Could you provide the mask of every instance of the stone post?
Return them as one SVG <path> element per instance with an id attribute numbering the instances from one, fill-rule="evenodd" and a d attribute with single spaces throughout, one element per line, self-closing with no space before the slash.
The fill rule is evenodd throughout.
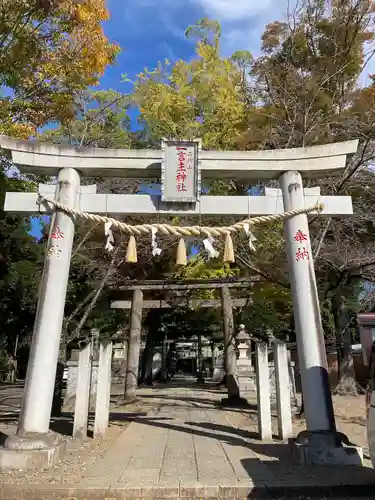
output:
<path id="1" fill-rule="evenodd" d="M 202 346 L 202 342 L 201 335 L 199 332 L 198 336 L 197 345 L 197 373 L 198 371 L 197 383 L 204 384 L 205 381 L 203 371 L 203 367 Z"/>
<path id="2" fill-rule="evenodd" d="M 5 443 L 4 447 L 13 450 L 29 450 L 42 449 L 46 450 L 45 454 L 48 458 L 48 467 L 59 457 L 52 450 L 60 449 L 58 436 L 49 432 L 51 410 L 62 325 L 74 234 L 74 219 L 62 211 L 56 210 L 51 218 L 51 227 L 49 236 L 42 280 L 40 285 L 38 303 L 23 399 L 17 432 L 17 436 L 9 436 Z M 63 204 L 73 208 L 80 183 L 79 174 L 72 168 L 65 168 L 59 171 L 55 198 Z M 28 459 L 24 452 L 25 462 L 24 469 L 32 465 L 32 459 Z M 38 468 L 42 463 L 42 450 L 39 455 Z M 3 467 L 7 466 L 3 460 Z"/>
<path id="3" fill-rule="evenodd" d="M 266 343 L 261 342 L 256 344 L 256 375 L 257 397 L 257 406 L 258 428 L 259 436 L 261 440 L 272 440 L 272 428 L 271 411 L 270 392 L 269 370 L 268 361 L 268 347 Z"/>
<path id="4" fill-rule="evenodd" d="M 128 358 L 126 375 L 126 379 L 124 399 L 128 401 L 133 401 L 136 397 L 136 391 L 138 384 L 139 361 L 140 353 L 141 334 L 142 324 L 142 315 L 143 293 L 141 290 L 134 290 L 133 295 L 131 315 L 131 319 L 128 349 Z"/>
<path id="5" fill-rule="evenodd" d="M 111 341 L 100 342 L 99 353 L 99 365 L 97 387 L 95 411 L 94 436 L 96 438 L 104 436 L 107 431 L 109 420 L 111 385 L 111 373 L 112 351 L 113 346 Z"/>
<path id="6" fill-rule="evenodd" d="M 92 357 L 92 345 L 90 341 L 80 350 L 79 355 L 77 379 L 74 416 L 73 436 L 81 439 L 87 437 L 87 429 L 89 408 L 91 379 Z"/>
<path id="7" fill-rule="evenodd" d="M 275 368 L 276 390 L 277 412 L 278 421 L 279 437 L 284 440 L 292 437 L 293 432 L 292 428 L 290 386 L 287 351 L 286 345 L 279 341 L 274 341 L 273 347 Z"/>
<path id="8" fill-rule="evenodd" d="M 290 283 L 292 295 L 297 345 L 305 412 L 307 431 L 300 434 L 297 440 L 299 445 L 299 460 L 304 463 L 329 463 L 356 464 L 361 463 L 361 451 L 341 447 L 341 440 L 336 432 L 332 401 L 329 384 L 327 363 L 324 340 L 309 231 L 307 214 L 300 214 L 284 221 L 284 232 L 288 262 Z M 301 174 L 295 171 L 289 171 L 282 174 L 280 178 L 280 185 L 282 190 L 284 206 L 284 211 L 305 208 L 302 179 Z"/>
<path id="9" fill-rule="evenodd" d="M 294 409 L 296 409 L 298 405 L 297 398 L 297 394 L 295 378 L 295 364 L 291 359 L 291 353 L 289 349 L 287 351 L 288 365 L 288 369 L 290 385 L 290 394 L 291 402 L 292 414 Z"/>
<path id="10" fill-rule="evenodd" d="M 237 361 L 235 345 L 235 334 L 233 316 L 232 305 L 229 287 L 227 285 L 220 288 L 221 294 L 221 298 L 223 319 L 224 331 L 224 363 L 226 378 L 226 385 L 228 393 L 228 398 L 222 401 L 225 404 L 229 403 L 232 404 L 236 404 L 240 402 L 240 396 L 236 370 Z"/>
<path id="11" fill-rule="evenodd" d="M 165 382 L 167 379 L 167 355 L 168 339 L 166 334 L 162 342 L 162 355 L 161 376 L 161 380 Z"/>
<path id="12" fill-rule="evenodd" d="M 212 363 L 211 378 L 213 375 L 216 362 L 215 349 L 215 342 L 212 340 L 210 344 L 211 346 L 211 363 Z"/>

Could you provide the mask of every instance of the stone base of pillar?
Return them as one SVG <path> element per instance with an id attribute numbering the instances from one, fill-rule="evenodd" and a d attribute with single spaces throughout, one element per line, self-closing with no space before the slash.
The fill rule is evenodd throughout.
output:
<path id="1" fill-rule="evenodd" d="M 221 399 L 221 406 L 227 407 L 244 408 L 248 407 L 249 405 L 248 401 L 244 398 L 239 396 L 232 396 L 230 397 Z"/>
<path id="2" fill-rule="evenodd" d="M 134 403 L 139 400 L 139 399 L 136 394 L 125 395 L 124 399 L 122 399 L 118 402 L 121 403 L 123 405 L 131 404 Z"/>
<path id="3" fill-rule="evenodd" d="M 363 448 L 349 444 L 346 437 L 338 433 L 313 432 L 303 431 L 298 436 L 296 440 L 293 444 L 293 456 L 295 461 L 300 465 L 308 466 L 317 465 L 340 465 L 363 466 Z"/>
<path id="4" fill-rule="evenodd" d="M 38 434 L 29 434 L 21 436 L 13 435 L 8 437 L 4 443 L 4 447 L 0 447 L 0 469 L 8 469 L 29 470 L 34 469 L 39 470 L 52 468 L 66 454 L 66 441 L 53 432 L 44 435 Z"/>
<path id="5" fill-rule="evenodd" d="M 250 371 L 239 371 L 237 375 L 238 382 L 240 393 L 257 391 L 256 390 L 256 375 L 252 370 Z"/>
<path id="6" fill-rule="evenodd" d="M 296 398 L 292 398 L 292 396 L 290 400 L 291 410 L 292 414 L 296 414 L 299 413 L 300 409 L 300 407 Z M 270 399 L 272 412 L 273 411 L 277 411 L 277 402 L 276 398 L 274 394 L 272 394 Z"/>

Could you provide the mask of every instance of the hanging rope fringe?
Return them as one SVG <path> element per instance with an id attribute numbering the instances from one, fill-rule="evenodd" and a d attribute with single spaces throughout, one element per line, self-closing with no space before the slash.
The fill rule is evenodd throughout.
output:
<path id="1" fill-rule="evenodd" d="M 107 237 L 106 242 L 105 249 L 109 252 L 111 252 L 114 248 L 114 239 L 113 234 L 111 228 L 110 230 L 112 223 L 110 222 L 106 222 L 104 225 L 105 236 Z"/>
<path id="2" fill-rule="evenodd" d="M 244 226 L 244 230 L 249 240 L 249 247 L 250 251 L 255 253 L 256 251 L 254 244 L 253 243 L 258 240 L 257 239 L 252 233 L 249 228 L 249 224 L 245 222 Z"/>
<path id="3" fill-rule="evenodd" d="M 224 227 L 188 226 L 186 227 L 172 226 L 168 224 L 159 224 L 129 225 L 112 218 L 84 212 L 68 207 L 55 200 L 51 200 L 39 195 L 38 203 L 50 204 L 54 207 L 74 217 L 79 217 L 88 220 L 105 223 L 110 222 L 113 228 L 117 228 L 124 232 L 133 236 L 142 236 L 151 234 L 154 227 L 162 234 L 165 235 L 178 237 L 191 236 L 210 238 L 211 237 L 225 237 L 229 233 L 236 233 L 244 230 L 245 225 L 252 226 L 263 224 L 268 224 L 284 220 L 301 214 L 305 214 L 322 211 L 325 205 L 318 203 L 311 207 L 307 208 L 293 210 L 279 214 L 249 218 L 230 226 Z"/>
<path id="4" fill-rule="evenodd" d="M 126 262 L 131 263 L 137 263 L 137 253 L 136 242 L 135 238 L 132 234 L 129 239 L 126 255 Z"/>
<path id="5" fill-rule="evenodd" d="M 186 266 L 187 264 L 187 255 L 185 242 L 183 238 L 182 237 L 179 241 L 177 249 L 176 264 L 180 266 Z"/>
<path id="6" fill-rule="evenodd" d="M 205 239 L 204 238 L 203 243 L 204 247 L 208 255 L 208 259 L 215 258 L 216 258 L 219 256 L 219 252 L 213 247 L 214 240 L 215 242 L 214 238 L 210 237 Z"/>
<path id="7" fill-rule="evenodd" d="M 234 250 L 233 245 L 233 241 L 231 236 L 228 232 L 225 239 L 225 244 L 223 260 L 226 263 L 234 263 L 235 261 Z"/>
<path id="8" fill-rule="evenodd" d="M 152 249 L 152 253 L 154 257 L 156 256 L 160 256 L 162 252 L 162 249 L 159 248 L 156 239 L 156 234 L 158 231 L 159 230 L 155 227 L 152 227 L 152 241 L 151 245 Z"/>

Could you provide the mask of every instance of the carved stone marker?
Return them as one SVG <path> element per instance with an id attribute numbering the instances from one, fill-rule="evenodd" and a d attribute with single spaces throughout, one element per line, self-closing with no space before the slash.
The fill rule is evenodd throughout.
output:
<path id="1" fill-rule="evenodd" d="M 92 347 L 91 343 L 87 343 L 80 351 L 79 356 L 77 379 L 74 416 L 73 437 L 85 438 L 87 435 L 87 430 L 89 406 L 90 394 L 92 354 Z"/>
<path id="2" fill-rule="evenodd" d="M 95 438 L 104 436 L 107 430 L 109 421 L 110 402 L 111 384 L 111 372 L 112 350 L 112 342 L 110 341 L 100 343 L 99 366 L 98 377 L 95 412 L 94 435 Z"/>
<path id="3" fill-rule="evenodd" d="M 261 440 L 272 440 L 272 435 L 271 405 L 270 398 L 270 384 L 268 358 L 268 347 L 266 343 L 260 342 L 256 344 L 256 376 L 257 400 L 258 433 Z"/>

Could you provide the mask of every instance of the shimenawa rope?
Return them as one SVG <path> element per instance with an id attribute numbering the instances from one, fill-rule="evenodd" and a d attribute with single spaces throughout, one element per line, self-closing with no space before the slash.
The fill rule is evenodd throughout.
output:
<path id="1" fill-rule="evenodd" d="M 38 203 L 49 204 L 60 210 L 75 217 L 79 217 L 87 220 L 91 220 L 96 222 L 111 223 L 113 227 L 117 228 L 126 233 L 135 236 L 142 236 L 151 234 L 154 227 L 162 234 L 178 237 L 192 236 L 219 237 L 242 231 L 245 225 L 252 226 L 262 224 L 266 224 L 284 220 L 300 214 L 307 214 L 313 212 L 319 212 L 323 210 L 324 204 L 318 203 L 311 207 L 292 210 L 284 213 L 265 216 L 260 216 L 246 219 L 233 225 L 221 227 L 193 226 L 182 227 L 159 223 L 138 225 L 130 225 L 113 218 L 80 211 L 69 207 L 61 203 L 56 200 L 52 200 L 39 195 L 38 199 Z"/>

